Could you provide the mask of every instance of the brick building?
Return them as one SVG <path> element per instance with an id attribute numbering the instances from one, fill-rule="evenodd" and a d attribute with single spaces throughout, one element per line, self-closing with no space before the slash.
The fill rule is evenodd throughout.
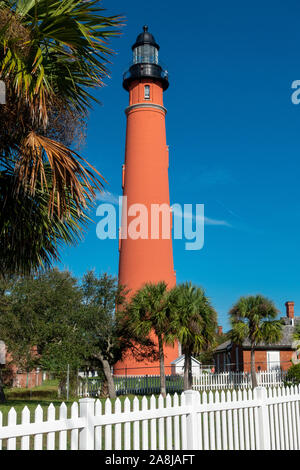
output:
<path id="1" fill-rule="evenodd" d="M 25 388 L 32 388 L 41 385 L 43 380 L 43 372 L 39 369 L 35 369 L 28 372 L 18 369 L 15 364 L 12 363 L 11 356 L 7 350 L 4 342 L 0 340 L 0 367 L 2 371 L 2 376 L 5 384 L 12 387 Z"/>
<path id="2" fill-rule="evenodd" d="M 286 302 L 286 316 L 281 318 L 283 331 L 282 339 L 277 344 L 272 344 L 260 343 L 255 349 L 255 365 L 257 371 L 272 370 L 287 370 L 291 365 L 292 361 L 295 363 L 300 362 L 300 342 L 294 339 L 295 326 L 300 325 L 300 317 L 295 317 L 294 312 L 294 302 Z M 215 368 L 216 372 L 233 371 L 239 371 L 250 372 L 251 366 L 251 357 L 250 342 L 247 338 L 242 345 L 235 344 L 230 340 L 228 340 L 218 346 L 214 352 Z"/>

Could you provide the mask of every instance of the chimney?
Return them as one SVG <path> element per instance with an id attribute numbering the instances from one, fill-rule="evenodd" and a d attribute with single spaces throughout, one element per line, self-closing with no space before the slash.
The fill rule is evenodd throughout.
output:
<path id="1" fill-rule="evenodd" d="M 218 326 L 218 334 L 219 336 L 223 335 L 223 330 L 222 326 Z"/>
<path id="2" fill-rule="evenodd" d="M 288 301 L 285 303 L 286 309 L 286 314 L 287 318 L 294 319 L 294 302 L 292 301 Z"/>

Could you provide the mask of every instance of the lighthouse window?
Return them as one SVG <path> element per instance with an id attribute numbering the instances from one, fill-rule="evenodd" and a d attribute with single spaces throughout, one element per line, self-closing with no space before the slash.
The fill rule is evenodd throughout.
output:
<path id="1" fill-rule="evenodd" d="M 153 46 L 146 44 L 144 44 L 144 45 L 136 47 L 133 51 L 133 62 L 134 64 L 141 63 L 151 63 L 158 64 L 158 50 Z"/>
<path id="2" fill-rule="evenodd" d="M 144 90 L 144 98 L 146 99 L 150 99 L 150 87 L 149 85 L 145 85 Z"/>

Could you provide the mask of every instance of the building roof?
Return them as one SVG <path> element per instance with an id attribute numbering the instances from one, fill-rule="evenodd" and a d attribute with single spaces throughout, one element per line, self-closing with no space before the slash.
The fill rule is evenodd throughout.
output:
<path id="1" fill-rule="evenodd" d="M 296 341 L 293 337 L 295 330 L 296 326 L 300 325 L 300 317 L 294 317 L 294 327 L 290 323 L 290 319 L 286 317 L 280 318 L 283 322 L 283 334 L 281 340 L 278 342 L 270 344 L 265 342 L 262 342 L 257 345 L 256 348 L 263 349 L 275 349 L 273 348 L 282 349 L 294 349 L 296 350 L 299 346 L 299 341 Z M 215 352 L 221 352 L 230 349 L 232 345 L 232 341 L 228 340 L 221 344 L 216 348 Z M 248 338 L 242 343 L 242 347 L 246 349 L 250 348 L 250 342 Z"/>
<path id="2" fill-rule="evenodd" d="M 173 364 L 175 365 L 183 360 L 184 360 L 185 356 L 186 355 L 181 355 L 171 362 L 171 366 Z M 201 362 L 196 359 L 193 356 L 192 358 L 191 357 L 193 363 L 194 362 L 200 365 L 201 365 Z"/>

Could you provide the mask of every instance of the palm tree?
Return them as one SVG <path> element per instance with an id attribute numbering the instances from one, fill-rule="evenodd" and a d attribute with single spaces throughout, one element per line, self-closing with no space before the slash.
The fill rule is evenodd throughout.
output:
<path id="1" fill-rule="evenodd" d="M 127 314 L 129 323 L 132 330 L 136 335 L 141 336 L 148 337 L 151 333 L 155 334 L 158 340 L 158 347 L 160 366 L 160 388 L 162 396 L 166 397 L 166 390 L 165 367 L 163 346 L 167 343 L 174 344 L 175 338 L 172 332 L 172 319 L 169 298 L 169 293 L 165 282 L 160 282 L 156 284 L 148 283 L 135 293 L 129 305 Z"/>
<path id="2" fill-rule="evenodd" d="M 192 355 L 206 350 L 210 347 L 214 345 L 215 341 L 217 322 L 217 315 L 205 293 L 201 287 L 194 286 L 190 283 L 184 283 L 173 288 L 170 294 L 170 301 L 173 317 L 172 328 L 173 326 L 173 334 L 175 334 L 182 346 L 182 351 L 185 355 L 184 368 L 184 390 L 192 389 Z"/>
<path id="3" fill-rule="evenodd" d="M 232 308 L 229 313 L 232 327 L 231 334 L 232 340 L 238 344 L 242 344 L 248 338 L 251 350 L 251 370 L 252 388 L 257 387 L 257 382 L 255 366 L 255 349 L 260 342 L 270 343 L 277 343 L 282 338 L 282 325 L 280 320 L 275 320 L 278 311 L 272 301 L 261 295 L 241 297 L 238 301 Z"/>
<path id="4" fill-rule="evenodd" d="M 74 230 L 79 233 L 86 220 L 84 213 L 96 195 L 96 189 L 102 190 L 104 181 L 100 173 L 87 162 L 77 151 L 83 138 L 87 119 L 87 113 L 92 101 L 98 102 L 91 93 L 96 86 L 102 86 L 104 80 L 108 75 L 108 64 L 113 53 L 108 44 L 108 39 L 120 33 L 121 17 L 113 16 L 104 16 L 98 1 L 58 0 L 0 0 L 0 79 L 5 81 L 6 89 L 6 104 L 1 106 L 0 121 L 0 173 L 6 170 L 8 164 L 13 171 L 14 179 L 10 191 L 9 199 L 11 205 L 15 196 L 15 213 L 19 207 L 20 193 L 26 193 L 34 201 L 37 192 L 43 193 L 43 199 L 47 204 L 50 217 L 59 218 L 68 233 L 68 218 Z M 74 208 L 77 213 L 76 224 L 73 224 Z M 1 221 L 8 226 L 12 220 Z M 1 237 L 4 229 L 2 225 L 0 231 Z M 14 226 L 9 226 L 9 230 L 14 231 Z"/>
<path id="5" fill-rule="evenodd" d="M 45 269 L 50 267 L 52 263 L 60 261 L 59 248 L 63 245 L 72 246 L 82 238 L 81 233 L 78 229 L 79 223 L 82 228 L 88 223 L 88 216 L 78 214 L 75 204 L 70 202 L 70 210 L 69 215 L 64 221 L 58 216 L 57 205 L 55 205 L 51 217 L 48 210 L 48 195 L 37 186 L 34 196 L 22 189 L 15 195 L 13 190 L 14 178 L 13 170 L 8 167 L 0 173 L 0 276 L 8 277 L 17 274 L 28 274 L 32 271 L 37 271 L 41 268 Z M 46 173 L 48 179 L 48 169 Z"/>

